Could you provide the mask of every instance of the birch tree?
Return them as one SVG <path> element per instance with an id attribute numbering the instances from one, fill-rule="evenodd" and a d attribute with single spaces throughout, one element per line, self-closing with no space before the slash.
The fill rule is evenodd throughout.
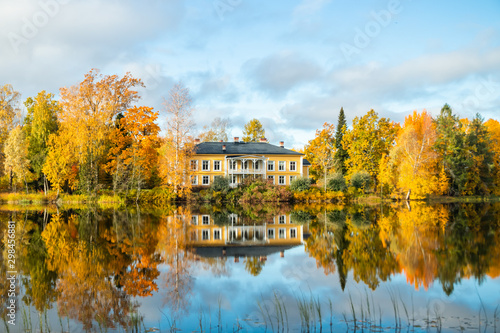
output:
<path id="1" fill-rule="evenodd" d="M 165 100 L 165 108 L 168 118 L 166 124 L 166 135 L 163 140 L 160 150 L 160 162 L 159 171 L 164 185 L 169 186 L 177 196 L 182 196 L 190 192 L 191 184 L 190 180 L 191 172 L 189 165 L 191 157 L 194 151 L 194 141 L 191 132 L 194 126 L 192 115 L 193 110 L 192 101 L 188 88 L 184 87 L 182 83 L 177 83 L 170 91 L 168 96 Z"/>
<path id="2" fill-rule="evenodd" d="M 5 143 L 4 154 L 5 152 L 5 161 L 4 165 L 6 172 L 12 174 L 16 178 L 18 182 L 24 182 L 26 187 L 26 193 L 28 193 L 28 183 L 32 175 L 29 169 L 30 167 L 28 157 L 28 149 L 26 140 L 23 132 L 21 126 L 17 125 L 10 133 Z"/>

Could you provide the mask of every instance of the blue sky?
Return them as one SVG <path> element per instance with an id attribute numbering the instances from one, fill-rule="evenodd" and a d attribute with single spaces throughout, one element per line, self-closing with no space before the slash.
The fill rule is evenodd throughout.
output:
<path id="1" fill-rule="evenodd" d="M 461 117 L 471 117 L 478 112 L 485 118 L 499 119 L 500 87 L 500 1 L 458 1 L 396 0 L 382 1 L 312 0 L 285 1 L 215 0 L 148 0 L 144 1 L 118 0 L 0 0 L 0 84 L 9 83 L 26 98 L 44 90 L 57 94 L 60 87 L 78 84 L 90 69 L 97 68 L 106 74 L 124 74 L 128 71 L 146 83 L 140 104 L 154 107 L 162 113 L 162 101 L 173 84 L 181 80 L 190 90 L 196 104 L 195 119 L 198 130 L 216 117 L 228 118 L 232 124 L 230 136 L 241 136 L 244 124 L 254 117 L 261 120 L 272 143 L 284 140 L 287 147 L 302 147 L 325 122 L 336 123 L 339 110 L 342 105 L 349 121 L 373 109 L 381 115 L 400 122 L 412 111 L 426 109 L 435 115 L 444 103 L 449 103 Z"/>

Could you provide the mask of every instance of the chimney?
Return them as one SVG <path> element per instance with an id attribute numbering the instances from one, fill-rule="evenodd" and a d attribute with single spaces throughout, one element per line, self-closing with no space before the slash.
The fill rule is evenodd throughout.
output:
<path id="1" fill-rule="evenodd" d="M 281 250 L 280 253 L 280 257 L 283 258 L 284 258 L 284 250 Z"/>
<path id="2" fill-rule="evenodd" d="M 218 141 L 222 143 L 223 141 L 224 140 L 220 140 Z"/>
<path id="3" fill-rule="evenodd" d="M 239 137 L 234 137 L 234 142 L 237 143 L 239 142 Z"/>
<path id="4" fill-rule="evenodd" d="M 226 145 L 222 145 L 222 151 L 224 151 L 225 153 L 226 149 Z"/>
<path id="5" fill-rule="evenodd" d="M 284 141 L 280 141 L 280 147 L 283 148 L 284 148 Z"/>
<path id="6" fill-rule="evenodd" d="M 194 140 L 195 144 L 197 144 L 201 142 L 199 138 L 195 138 Z"/>
<path id="7" fill-rule="evenodd" d="M 265 138 L 260 138 L 259 142 L 260 141 L 262 143 L 266 143 L 267 141 L 267 139 Z"/>
<path id="8" fill-rule="evenodd" d="M 239 258 L 236 254 L 234 257 L 234 262 L 237 263 L 239 262 Z"/>

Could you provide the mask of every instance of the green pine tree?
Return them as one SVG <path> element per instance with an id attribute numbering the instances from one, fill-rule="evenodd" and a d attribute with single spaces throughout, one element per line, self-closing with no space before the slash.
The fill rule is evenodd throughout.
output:
<path id="1" fill-rule="evenodd" d="M 343 136 L 347 126 L 346 120 L 344 112 L 343 107 L 341 107 L 339 114 L 336 133 L 335 136 L 336 147 L 337 151 L 336 150 L 335 158 L 336 162 L 342 173 L 345 175 L 346 171 L 346 167 L 345 162 L 348 157 L 348 152 L 343 148 L 342 143 Z"/>

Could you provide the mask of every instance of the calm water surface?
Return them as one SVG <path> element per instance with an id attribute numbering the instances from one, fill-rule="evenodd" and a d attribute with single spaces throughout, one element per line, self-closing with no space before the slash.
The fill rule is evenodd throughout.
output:
<path id="1" fill-rule="evenodd" d="M 302 205 L 294 206 L 258 205 L 233 207 L 187 206 L 155 208 L 71 207 L 66 208 L 5 206 L 0 209 L 0 228 L 2 251 L 1 277 L 2 319 L 0 330 L 13 332 L 88 331 L 124 332 L 147 331 L 219 332 L 310 331 L 464 331 L 496 332 L 500 327 L 500 204 L 463 204 L 431 205 L 411 203 L 388 206 L 328 206 Z M 7 278 L 13 269 L 17 272 L 15 326 L 9 324 L 9 284 Z M 15 268 L 9 260 L 8 221 L 15 221 Z"/>

